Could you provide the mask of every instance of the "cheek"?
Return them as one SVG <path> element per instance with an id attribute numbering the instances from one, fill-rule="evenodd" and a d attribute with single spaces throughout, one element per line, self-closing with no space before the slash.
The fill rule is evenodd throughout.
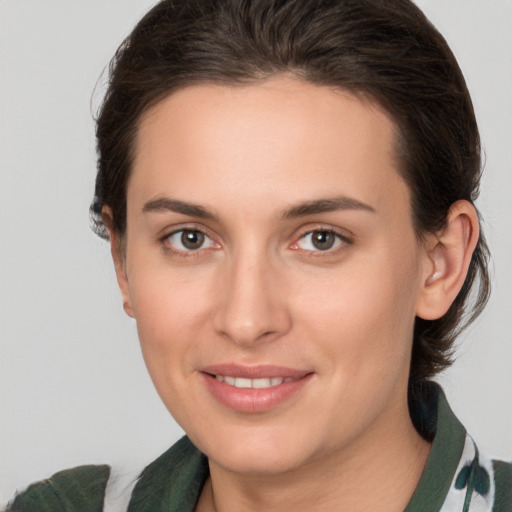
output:
<path id="1" fill-rule="evenodd" d="M 383 369 L 408 367 L 415 313 L 417 266 L 414 258 L 396 260 L 391 250 L 382 254 L 377 251 L 372 257 L 360 258 L 328 276 L 323 280 L 311 281 L 307 294 L 299 286 L 296 291 L 300 298 L 297 307 L 302 313 L 294 315 L 301 324 L 301 329 L 309 333 L 310 338 L 315 338 L 332 361 L 342 362 L 347 374 L 380 375 Z"/>
<path id="2" fill-rule="evenodd" d="M 133 274 L 130 286 L 130 293 L 142 350 L 148 368 L 153 378 L 156 371 L 168 375 L 167 368 L 180 366 L 186 367 L 191 365 L 188 354 L 192 354 L 200 339 L 205 336 L 201 332 L 205 327 L 208 316 L 208 295 L 205 288 L 205 277 L 197 276 L 193 279 L 189 276 L 167 270 L 150 265 L 148 269 L 139 267 L 140 271 Z"/>
<path id="3" fill-rule="evenodd" d="M 202 302 L 204 298 L 199 298 L 196 289 L 188 284 L 173 280 L 153 279 L 146 275 L 141 283 L 134 282 L 132 287 L 134 303 L 134 310 L 141 349 L 145 364 L 154 386 L 162 401 L 175 419 L 182 425 L 183 417 L 187 418 L 189 402 L 186 398 L 191 395 L 193 382 L 191 378 L 197 359 L 197 354 L 201 352 L 200 340 L 204 338 L 204 334 L 201 330 L 205 323 Z"/>

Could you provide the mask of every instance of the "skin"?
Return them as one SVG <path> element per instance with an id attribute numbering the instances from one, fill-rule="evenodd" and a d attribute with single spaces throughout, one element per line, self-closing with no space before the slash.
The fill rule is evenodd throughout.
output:
<path id="1" fill-rule="evenodd" d="M 198 448 L 208 455 L 211 473 L 196 510 L 241 511 L 305 510 L 400 511 L 406 507 L 424 468 L 430 447 L 413 428 L 407 408 L 407 390 L 414 317 L 437 318 L 446 311 L 462 285 L 478 234 L 476 213 L 464 200 L 452 206 L 445 231 L 417 240 L 412 223 L 409 188 L 400 176 L 394 153 L 395 127 L 389 116 L 375 104 L 345 92 L 309 84 L 287 77 L 277 77 L 257 85 L 233 87 L 207 84 L 184 88 L 153 107 L 140 122 L 133 168 L 127 191 L 127 230 L 124 240 L 111 230 L 113 256 L 126 312 L 136 319 L 144 359 L 157 390 L 167 408 Z M 209 392 L 199 372 L 206 364 L 277 365 L 309 371 L 312 377 L 294 396 L 268 411 L 257 413 L 236 412 L 219 403 Z M 342 208 L 297 216 L 296 205 L 343 197 Z M 191 251 L 180 244 L 182 229 L 204 231 L 205 244 Z M 211 217 L 161 207 L 163 198 L 201 206 Z M 334 248 L 319 251 L 312 243 L 311 232 L 335 232 Z M 103 216 L 109 226 L 110 213 L 107 207 Z"/>

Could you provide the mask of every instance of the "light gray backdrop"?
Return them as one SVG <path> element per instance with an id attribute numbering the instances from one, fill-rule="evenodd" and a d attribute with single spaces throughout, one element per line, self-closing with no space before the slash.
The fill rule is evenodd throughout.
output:
<path id="1" fill-rule="evenodd" d="M 110 463 L 126 472 L 144 467 L 182 434 L 160 402 L 143 366 L 133 322 L 123 314 L 106 243 L 96 238 L 88 228 L 88 207 L 92 196 L 95 171 L 95 155 L 90 102 L 96 81 L 119 43 L 136 21 L 155 1 L 151 0 L 0 0 L 0 377 L 1 381 L 0 480 L 0 505 L 15 491 L 60 469 L 86 463 Z M 456 412 L 469 430 L 491 454 L 512 458 L 512 174 L 511 170 L 512 124 L 512 0 L 423 0 L 418 2 L 448 39 L 461 64 L 474 100 L 487 160 L 480 207 L 486 217 L 485 227 L 494 257 L 495 277 L 492 301 L 479 322 L 462 339 L 456 365 L 440 379 Z M 94 110 L 102 90 L 101 83 L 91 103 Z"/>

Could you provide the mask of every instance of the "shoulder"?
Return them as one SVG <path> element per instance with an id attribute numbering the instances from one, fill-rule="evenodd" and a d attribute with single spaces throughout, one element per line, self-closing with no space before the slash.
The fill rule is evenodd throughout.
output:
<path id="1" fill-rule="evenodd" d="M 102 512 L 105 507 L 121 511 L 120 502 L 123 510 L 142 512 L 190 512 L 194 510 L 203 485 L 209 473 L 207 458 L 189 441 L 188 437 L 184 437 L 145 468 L 138 478 L 128 475 L 111 475 L 111 468 L 106 465 L 97 465 L 82 466 L 58 472 L 49 478 L 31 485 L 24 491 L 17 494 L 4 512 Z"/>
<path id="2" fill-rule="evenodd" d="M 459 510 L 495 512 L 512 512 L 512 463 L 493 459 L 479 449 L 473 439 L 467 434 L 463 452 L 446 501 L 442 511 L 450 512 L 454 510 Z"/>
<path id="3" fill-rule="evenodd" d="M 207 458 L 193 445 L 189 438 L 185 436 L 143 470 L 133 491 L 128 510 L 130 512 L 193 512 L 205 481 L 208 477 L 209 471 Z"/>
<path id="4" fill-rule="evenodd" d="M 416 427 L 423 437 L 432 441 L 431 451 L 422 476 L 407 508 L 406 512 L 424 512 L 429 511 L 452 512 L 458 511 L 473 512 L 512 512 L 512 463 L 496 460 L 479 447 L 452 411 L 440 386 L 431 382 L 423 382 L 415 391 L 410 404 L 411 417 Z"/>
<path id="5" fill-rule="evenodd" d="M 493 467 L 495 486 L 495 508 L 496 512 L 506 512 L 512 510 L 512 462 L 506 462 L 499 460 L 493 460 Z"/>
<path id="6" fill-rule="evenodd" d="M 16 495 L 12 502 L 7 507 L 6 512 L 102 512 L 105 490 L 110 474 L 110 467 L 105 465 L 86 465 L 58 472 L 49 478 L 31 485 L 24 491 Z"/>

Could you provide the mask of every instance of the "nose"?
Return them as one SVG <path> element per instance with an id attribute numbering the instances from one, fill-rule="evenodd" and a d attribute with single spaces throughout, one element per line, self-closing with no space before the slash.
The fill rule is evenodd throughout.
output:
<path id="1" fill-rule="evenodd" d="M 228 264 L 218 291 L 218 305 L 214 314 L 214 328 L 217 333 L 239 345 L 248 347 L 263 341 L 275 340 L 288 331 L 291 325 L 291 319 L 286 302 L 282 276 L 277 267 L 270 262 L 269 258 L 263 255 L 258 256 L 254 251 L 250 254 L 240 255 Z"/>

